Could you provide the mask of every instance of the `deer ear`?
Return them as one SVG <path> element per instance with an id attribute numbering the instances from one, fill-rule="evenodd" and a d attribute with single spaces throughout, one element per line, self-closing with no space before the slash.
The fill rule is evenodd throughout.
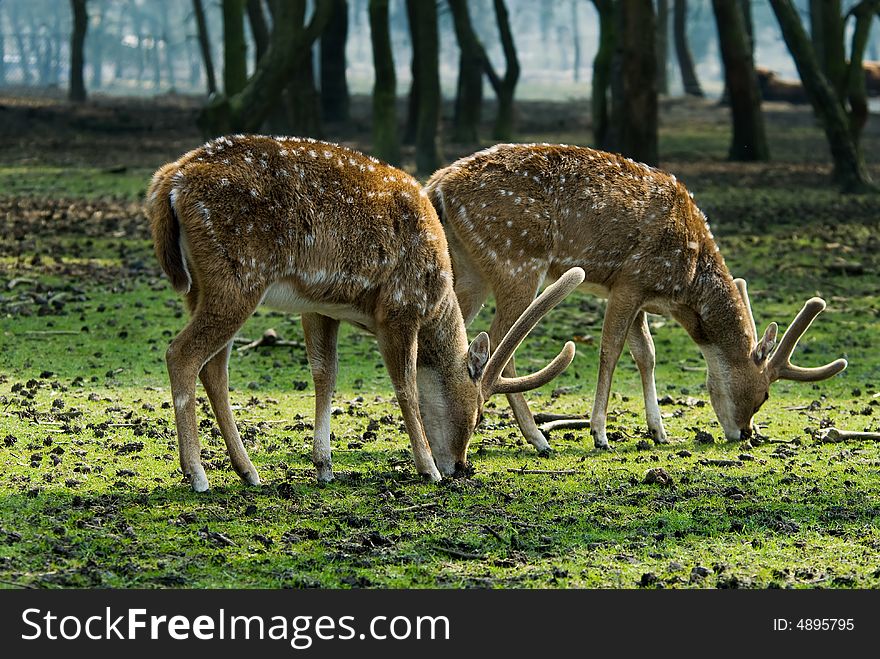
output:
<path id="1" fill-rule="evenodd" d="M 468 371 L 470 376 L 473 381 L 478 381 L 481 377 L 490 355 L 490 340 L 487 333 L 481 332 L 473 341 L 468 348 L 467 363 Z"/>
<path id="2" fill-rule="evenodd" d="M 766 329 L 762 339 L 759 341 L 752 354 L 753 360 L 757 366 L 761 366 L 765 364 L 770 356 L 776 343 L 778 328 L 777 324 L 773 321 Z"/>

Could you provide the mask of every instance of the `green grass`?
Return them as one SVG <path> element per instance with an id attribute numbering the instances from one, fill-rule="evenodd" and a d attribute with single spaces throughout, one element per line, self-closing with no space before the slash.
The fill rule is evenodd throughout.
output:
<path id="1" fill-rule="evenodd" d="M 877 430 L 880 413 L 878 201 L 870 197 L 842 197 L 824 184 L 736 187 L 736 174 L 715 173 L 688 183 L 709 215 L 731 271 L 748 279 L 758 324 L 787 324 L 807 297 L 819 293 L 830 304 L 798 346 L 796 362 L 814 366 L 845 355 L 851 366 L 835 379 L 817 384 L 777 383 L 757 419 L 769 440 L 754 447 L 725 442 L 708 402 L 701 353 L 674 321 L 652 316 L 658 358 L 657 379 L 670 446 L 643 444 L 643 407 L 638 372 L 626 356 L 617 368 L 608 424 L 614 452 L 596 452 L 586 431 L 552 435 L 553 455 L 543 460 L 522 440 L 503 398 L 492 399 L 469 451 L 475 475 L 428 486 L 417 477 L 392 390 L 373 338 L 347 325 L 340 335 L 340 378 L 332 425 L 336 482 L 318 487 L 311 464 L 312 385 L 303 348 L 266 348 L 234 353 L 230 365 L 233 406 L 246 443 L 265 485 L 245 488 L 231 470 L 207 401 L 199 398 L 203 457 L 213 489 L 195 495 L 181 479 L 163 351 L 185 322 L 181 302 L 159 274 L 135 203 L 150 174 L 0 168 L 6 226 L 0 247 L 0 585 L 50 587 L 486 587 L 499 588 L 624 587 L 880 588 L 880 443 L 824 444 L 816 440 L 823 426 Z M 522 368 L 541 366 L 572 334 L 583 336 L 574 364 L 556 382 L 528 395 L 533 411 L 588 412 L 593 395 L 603 304 L 589 296 L 574 295 L 543 321 L 519 351 Z M 298 318 L 260 310 L 240 333 L 252 339 L 271 326 L 284 338 L 303 342 Z M 672 478 L 669 486 L 643 482 L 648 470 L 660 467 Z M 716 135 L 698 132 L 678 138 L 683 152 Z M 492 321 L 491 303 L 468 330 L 471 337 Z M 695 442 L 698 429 L 716 437 L 710 445 Z M 66 210 L 64 215 L 41 217 L 43 207 Z M 836 259 L 861 267 L 856 275 Z"/>
<path id="2" fill-rule="evenodd" d="M 0 196 L 44 196 L 78 198 L 88 198 L 106 195 L 135 199 L 143 195 L 145 184 L 154 171 L 140 168 L 101 169 L 79 166 L 54 167 L 42 165 L 17 165 L 13 166 L 0 166 Z"/>

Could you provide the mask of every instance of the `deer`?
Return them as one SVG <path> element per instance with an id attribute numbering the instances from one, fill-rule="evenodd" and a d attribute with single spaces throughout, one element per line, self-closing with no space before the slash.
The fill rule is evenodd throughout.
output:
<path id="1" fill-rule="evenodd" d="M 525 310 L 496 344 L 483 331 L 469 345 L 461 311 L 454 293 L 452 268 L 443 229 L 419 182 L 405 172 L 349 148 L 308 138 L 235 135 L 219 137 L 159 168 L 149 184 L 145 206 L 158 262 L 190 313 L 189 321 L 170 343 L 166 355 L 182 472 L 196 493 L 210 488 L 200 455 L 196 418 L 196 379 L 201 379 L 234 469 L 245 484 L 260 485 L 260 478 L 243 444 L 229 404 L 228 365 L 235 335 L 260 304 L 301 315 L 306 350 L 315 390 L 315 416 L 312 457 L 319 483 L 333 480 L 330 440 L 331 403 L 338 369 L 337 335 L 340 322 L 349 322 L 375 335 L 396 396 L 418 473 L 433 483 L 466 470 L 468 442 L 482 415 L 483 402 L 493 394 L 529 391 L 551 381 L 571 363 L 576 349 L 571 341 L 542 369 L 524 377 L 505 377 L 501 372 L 521 342 L 542 317 L 583 281 L 583 272 L 574 267 Z"/>
<path id="2" fill-rule="evenodd" d="M 798 341 L 826 305 L 819 297 L 808 300 L 776 347 L 778 324 L 770 323 L 763 335 L 758 335 L 745 280 L 732 277 L 715 242 L 707 220 L 684 185 L 675 176 L 615 154 L 584 147 L 559 144 L 498 144 L 437 170 L 424 185 L 445 229 L 453 267 L 455 292 L 468 327 L 491 291 L 497 308 L 489 332 L 490 340 L 502 335 L 534 297 L 545 280 L 553 280 L 570 267 L 582 267 L 586 276 L 579 289 L 607 299 L 602 326 L 596 389 L 590 419 L 558 419 L 538 427 L 521 392 L 506 396 L 522 434 L 542 454 L 549 454 L 548 431 L 561 427 L 589 427 L 595 448 L 609 449 L 606 424 L 613 372 L 626 342 L 640 373 L 649 435 L 659 444 L 668 442 L 657 399 L 654 373 L 656 357 L 646 313 L 672 315 L 701 350 L 707 366 L 707 387 L 712 406 L 728 441 L 757 439 L 753 418 L 769 396 L 770 384 L 781 379 L 809 382 L 830 378 L 848 366 L 844 358 L 814 369 L 792 365 L 791 357 Z M 511 358 L 504 374 L 515 377 L 515 362 Z"/>

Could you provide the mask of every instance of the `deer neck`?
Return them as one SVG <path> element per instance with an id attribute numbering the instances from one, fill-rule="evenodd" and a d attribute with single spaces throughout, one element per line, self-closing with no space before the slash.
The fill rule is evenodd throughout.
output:
<path id="1" fill-rule="evenodd" d="M 432 369 L 444 380 L 450 374 L 458 371 L 462 367 L 468 348 L 466 332 L 461 312 L 451 287 L 435 308 L 435 313 L 423 322 L 419 331 L 418 367 Z"/>
<path id="2" fill-rule="evenodd" d="M 746 308 L 729 272 L 720 257 L 714 256 L 701 261 L 689 293 L 674 315 L 702 351 L 710 371 L 719 371 L 748 359 L 756 340 L 752 335 L 751 322 Z"/>

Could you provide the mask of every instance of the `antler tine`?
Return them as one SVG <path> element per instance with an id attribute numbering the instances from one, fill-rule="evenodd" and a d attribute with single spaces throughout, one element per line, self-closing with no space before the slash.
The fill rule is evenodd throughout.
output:
<path id="1" fill-rule="evenodd" d="M 513 378 L 498 377 L 492 389 L 492 393 L 500 393 L 504 394 L 528 391 L 542 386 L 562 373 L 572 363 L 576 350 L 573 341 L 568 341 L 561 352 L 545 367 L 531 375 Z"/>
<path id="2" fill-rule="evenodd" d="M 784 379 L 800 381 L 816 381 L 830 378 L 846 368 L 848 362 L 842 358 L 822 367 L 810 368 L 805 368 L 792 365 L 790 361 L 793 352 L 799 340 L 806 332 L 813 321 L 826 307 L 826 303 L 820 298 L 814 297 L 808 300 L 789 326 L 779 344 L 777 349 L 770 359 L 769 367 L 775 371 L 773 380 Z"/>
<path id="3" fill-rule="evenodd" d="M 747 289 L 747 284 L 745 280 L 741 278 L 737 278 L 733 280 L 739 292 L 749 317 L 752 330 L 752 335 L 757 343 L 759 339 L 756 325 L 751 307 L 750 300 Z"/>
<path id="4" fill-rule="evenodd" d="M 496 348 L 485 367 L 483 375 L 483 387 L 487 395 L 499 391 L 498 386 L 504 386 L 505 392 L 524 391 L 535 386 L 540 386 L 551 378 L 543 379 L 547 375 L 557 376 L 572 360 L 565 361 L 565 355 L 570 350 L 568 346 L 546 367 L 531 376 L 507 379 L 501 385 L 501 373 L 519 345 L 544 315 L 557 305 L 585 279 L 585 272 L 580 268 L 576 267 L 567 271 L 554 283 L 546 288 L 529 306 L 516 321 Z M 572 354 L 574 346 L 570 347 Z M 565 366 L 558 368 L 564 362 Z"/>

